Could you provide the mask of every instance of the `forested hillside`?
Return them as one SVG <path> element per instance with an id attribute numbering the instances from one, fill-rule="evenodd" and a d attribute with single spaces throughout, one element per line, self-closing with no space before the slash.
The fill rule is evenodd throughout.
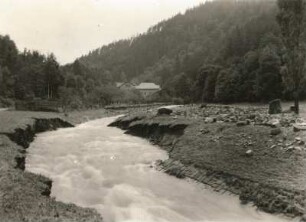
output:
<path id="1" fill-rule="evenodd" d="M 36 98 L 55 99 L 59 98 L 58 90 L 64 79 L 63 75 L 61 75 L 60 67 L 53 54 L 47 56 L 43 55 L 36 51 L 31 51 L 25 50 L 20 53 L 15 44 L 10 38 L 9 36 L 0 36 L 0 101 L 6 105 L 10 105 L 15 100 L 23 100 Z"/>
<path id="2" fill-rule="evenodd" d="M 260 0 L 254 1 L 215 0 L 189 10 L 184 15 L 179 14 L 150 28 L 146 33 L 130 39 L 124 40 L 99 48 L 80 58 L 80 62 L 104 75 L 110 74 L 115 81 L 152 81 L 162 85 L 165 97 L 177 97 L 189 101 L 227 102 L 256 101 L 264 101 L 276 98 L 289 98 L 290 92 L 284 91 L 281 73 L 284 53 L 278 26 L 276 22 L 277 6 L 275 1 Z"/>
<path id="3" fill-rule="evenodd" d="M 285 90 L 282 75 L 285 53 L 276 19 L 278 9 L 275 1 L 259 0 L 214 0 L 201 5 L 151 27 L 147 32 L 132 38 L 115 42 L 95 50 L 79 58 L 73 63 L 60 67 L 54 55 L 43 56 L 39 52 L 26 50 L 19 52 L 13 41 L 7 36 L 0 36 L 0 99 L 4 104 L 16 100 L 30 100 L 35 98 L 59 100 L 67 106 L 78 108 L 119 102 L 141 101 L 141 96 L 135 91 L 123 91 L 116 88 L 114 83 L 119 81 L 144 82 L 154 82 L 162 86 L 162 90 L 156 99 L 160 101 L 201 102 L 260 102 L 278 98 L 291 99 L 292 92 Z M 305 98 L 306 92 L 301 92 L 301 96 Z"/>
<path id="4" fill-rule="evenodd" d="M 75 109 L 82 108 L 86 108 L 94 106 L 103 106 L 115 102 L 131 102 L 142 101 L 138 92 L 132 91 L 126 92 L 115 87 L 110 75 L 108 76 L 101 75 L 94 70 L 86 67 L 77 61 L 72 64 L 61 67 L 53 54 L 48 55 L 44 55 L 36 51 L 25 50 L 20 53 L 12 39 L 8 36 L 0 36 L 0 107 L 5 106 L 13 106 L 16 100 L 24 101 L 45 100 L 60 101 L 64 108 L 70 108 Z"/>

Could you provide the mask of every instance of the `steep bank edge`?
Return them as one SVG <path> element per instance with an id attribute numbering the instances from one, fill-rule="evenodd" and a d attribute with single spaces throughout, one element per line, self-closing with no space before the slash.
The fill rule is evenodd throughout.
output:
<path id="1" fill-rule="evenodd" d="M 18 128 L 13 131 L 15 132 L 9 133 L 1 133 L 5 135 L 12 141 L 23 148 L 17 156 L 15 156 L 15 161 L 16 163 L 15 168 L 24 171 L 25 169 L 26 154 L 26 150 L 34 139 L 37 133 L 40 133 L 52 130 L 55 130 L 59 128 L 63 128 L 74 127 L 73 125 L 59 118 L 42 119 L 38 118 L 34 118 L 34 121 L 32 125 L 29 124 L 22 128 Z M 92 221 L 98 222 L 103 221 L 100 215 L 93 209 L 83 208 L 76 206 L 75 207 L 80 210 L 84 210 L 84 215 L 79 212 L 74 212 L 75 216 L 72 221 L 85 221 L 83 220 Z M 42 196 L 50 197 L 52 185 L 52 180 L 46 177 L 39 175 L 34 183 L 41 183 L 45 184 L 44 189 L 39 191 Z M 57 202 L 61 208 L 65 208 L 65 205 L 67 205 L 67 209 L 74 204 L 68 204 Z M 92 218 L 88 218 L 88 215 L 92 215 Z"/>
<path id="2" fill-rule="evenodd" d="M 168 160 L 158 162 L 158 168 L 171 175 L 181 178 L 187 177 L 210 186 L 216 191 L 229 192 L 238 196 L 243 204 L 252 203 L 260 209 L 266 212 L 271 213 L 283 214 L 290 217 L 302 216 L 305 212 L 304 211 L 305 192 L 270 186 L 253 181 L 223 172 L 213 170 L 208 168 L 204 169 L 204 168 L 199 169 L 192 165 L 185 165 L 180 162 L 180 160 L 168 159 Z M 147 118 L 143 116 L 125 116 L 108 125 L 126 130 L 126 133 L 136 136 L 143 137 L 160 146 L 171 154 L 171 152 L 175 147 L 176 142 L 184 133 L 185 128 L 188 127 L 188 123 L 172 121 L 160 121 L 153 118 Z"/>

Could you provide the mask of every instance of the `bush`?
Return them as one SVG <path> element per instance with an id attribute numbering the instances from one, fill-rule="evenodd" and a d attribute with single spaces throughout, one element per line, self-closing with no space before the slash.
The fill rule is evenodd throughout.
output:
<path id="1" fill-rule="evenodd" d="M 14 100 L 10 99 L 11 98 L 6 98 L 0 97 L 0 107 L 14 107 L 15 103 Z"/>

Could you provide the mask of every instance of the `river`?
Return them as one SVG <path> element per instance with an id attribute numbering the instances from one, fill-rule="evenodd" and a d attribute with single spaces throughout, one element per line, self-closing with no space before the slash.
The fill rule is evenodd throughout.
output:
<path id="1" fill-rule="evenodd" d="M 120 129 L 107 127 L 115 118 L 104 118 L 92 121 L 70 128 L 39 134 L 28 150 L 26 165 L 26 170 L 45 175 L 53 180 L 52 191 L 51 195 L 64 202 L 71 202 L 81 206 L 95 208 L 103 217 L 105 222 L 206 222 L 211 221 L 246 222 L 258 221 L 275 222 L 288 221 L 283 218 L 259 212 L 253 207 L 240 205 L 238 198 L 232 195 L 216 193 L 205 187 L 192 181 L 177 179 L 151 168 L 155 160 L 162 159 L 167 159 L 167 153 L 143 139 L 127 135 Z"/>

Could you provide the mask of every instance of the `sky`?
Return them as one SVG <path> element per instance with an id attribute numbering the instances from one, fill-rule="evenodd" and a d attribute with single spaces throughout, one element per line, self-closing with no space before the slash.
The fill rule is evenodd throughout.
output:
<path id="1" fill-rule="evenodd" d="M 76 58 L 88 53 L 88 52 L 101 46 L 124 38 L 128 38 L 144 32 L 150 27 L 160 21 L 199 4 L 206 0 L 0 0 L 0 35 L 9 35 L 15 42 L 20 52 L 25 48 L 39 51 L 46 54 L 53 52 L 61 64 L 73 62 Z"/>

